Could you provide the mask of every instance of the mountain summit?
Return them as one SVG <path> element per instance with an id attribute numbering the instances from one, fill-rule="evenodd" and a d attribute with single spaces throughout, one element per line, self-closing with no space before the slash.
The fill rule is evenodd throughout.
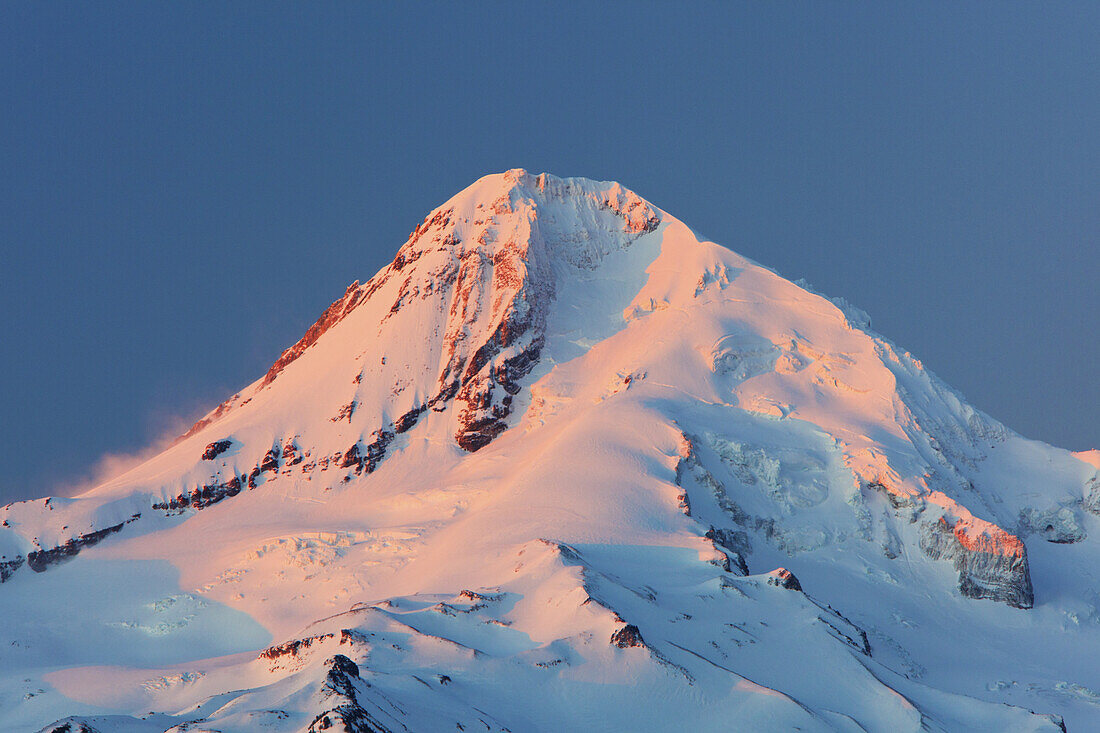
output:
<path id="1" fill-rule="evenodd" d="M 259 379 L 209 413 L 164 453 L 80 496 L 19 502 L 0 509 L 0 728 L 56 731 L 272 731 L 803 730 L 1055 730 L 1100 728 L 1100 608 L 1095 569 L 1100 563 L 1100 469 L 1092 458 L 1026 440 L 974 408 L 915 359 L 871 330 L 868 316 L 840 299 L 830 300 L 695 234 L 680 221 L 620 185 L 515 170 L 483 178 L 427 215 L 387 267 L 363 284 L 356 282 Z"/>

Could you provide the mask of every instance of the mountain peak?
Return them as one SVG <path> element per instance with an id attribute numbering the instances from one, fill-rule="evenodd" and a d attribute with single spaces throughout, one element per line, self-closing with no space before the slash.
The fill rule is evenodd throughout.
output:
<path id="1" fill-rule="evenodd" d="M 546 320 L 561 279 L 572 280 L 583 272 L 591 274 L 609 254 L 626 250 L 634 240 L 657 229 L 663 213 L 620 184 L 542 174 L 534 176 L 519 168 L 483 177 L 431 212 L 413 232 L 389 265 L 364 284 L 355 283 L 323 313 L 300 340 L 285 351 L 262 378 L 203 417 L 182 438 L 190 438 L 233 411 L 239 411 L 276 383 L 297 362 L 334 328 L 364 308 L 360 322 L 379 322 L 377 343 L 391 343 L 414 322 L 419 330 L 430 326 L 429 349 L 405 359 L 384 356 L 380 378 L 387 383 L 394 406 L 371 432 L 372 438 L 352 448 L 378 454 L 392 437 L 408 429 L 428 410 L 445 411 L 454 403 L 458 416 L 454 434 L 458 446 L 477 451 L 505 429 L 519 381 L 535 366 L 545 340 Z M 346 352 L 346 361 L 363 360 L 368 343 L 361 336 L 328 348 Z M 414 391 L 399 387 L 401 369 L 421 374 Z M 357 392 L 364 390 L 363 376 L 357 376 Z"/>
<path id="2" fill-rule="evenodd" d="M 0 510 L 0 572 L 2 688 L 30 695 L 11 716 L 0 706 L 0 728 L 77 711 L 74 700 L 123 717 L 87 720 L 87 726 L 152 733 L 195 725 L 226 731 L 362 725 L 390 730 L 591 728 L 711 729 L 719 719 L 750 729 L 1058 729 L 1060 719 L 1028 712 L 1058 704 L 1095 729 L 1100 722 L 1087 681 L 1096 664 L 1090 577 L 1099 556 L 1100 474 L 1095 459 L 1025 440 L 968 404 L 907 353 L 869 330 L 867 315 L 801 287 L 711 241 L 619 184 L 511 170 L 481 179 L 429 213 L 386 267 L 364 283 L 354 282 L 263 376 L 218 407 L 166 452 L 79 497 L 15 503 Z"/>
<path id="3" fill-rule="evenodd" d="M 447 228 L 461 241 L 477 240 L 486 229 L 504 224 L 510 220 L 527 218 L 538 221 L 541 210 L 559 214 L 568 211 L 572 214 L 559 221 L 551 217 L 547 239 L 562 234 L 566 240 L 572 239 L 593 223 L 591 216 L 597 212 L 607 212 L 621 219 L 623 230 L 634 234 L 653 230 L 660 221 L 661 213 L 657 208 L 617 182 L 601 182 L 583 178 L 560 178 L 548 173 L 533 175 L 520 167 L 500 173 L 484 176 L 432 211 L 410 235 L 406 248 L 420 241 L 425 233 L 434 227 Z"/>

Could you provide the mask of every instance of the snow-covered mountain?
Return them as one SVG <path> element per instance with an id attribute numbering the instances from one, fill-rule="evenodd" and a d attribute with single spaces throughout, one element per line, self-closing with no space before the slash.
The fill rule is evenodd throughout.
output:
<path id="1" fill-rule="evenodd" d="M 513 171 L 483 178 L 431 213 L 381 272 L 349 288 L 264 376 L 212 411 L 166 452 L 78 497 L 19 502 L 0 509 L 0 729 L 64 731 L 275 731 L 826 730 L 856 731 L 1100 729 L 1100 453 L 1071 453 L 1021 437 L 971 406 L 913 357 L 872 331 L 868 317 L 709 241 L 621 185 Z"/>

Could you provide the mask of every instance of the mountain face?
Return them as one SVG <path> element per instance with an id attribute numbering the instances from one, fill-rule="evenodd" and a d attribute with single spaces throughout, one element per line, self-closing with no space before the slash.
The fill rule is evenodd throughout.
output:
<path id="1" fill-rule="evenodd" d="M 0 729 L 60 731 L 245 731 L 838 730 L 842 731 L 1100 729 L 1100 459 L 1026 440 L 971 406 L 914 358 L 874 332 L 867 315 L 842 300 L 829 300 L 693 233 L 685 224 L 619 185 L 512 171 L 482 179 L 428 215 L 386 268 L 362 285 L 356 281 L 262 377 L 208 414 L 166 452 L 82 495 L 14 503 L 0 511 Z"/>

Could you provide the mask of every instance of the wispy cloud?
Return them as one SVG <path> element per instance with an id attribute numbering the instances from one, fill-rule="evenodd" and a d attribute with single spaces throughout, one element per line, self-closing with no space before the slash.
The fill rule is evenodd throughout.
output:
<path id="1" fill-rule="evenodd" d="M 88 468 L 73 476 L 55 481 L 45 492 L 49 495 L 71 497 L 79 495 L 121 476 L 146 462 L 171 446 L 197 420 L 207 413 L 213 406 L 209 400 L 194 400 L 192 404 L 184 408 L 171 411 L 160 408 L 152 410 L 145 419 L 147 439 L 144 447 L 133 451 L 114 451 L 105 453 L 95 460 Z M 23 496 L 3 500 L 7 501 L 31 498 Z"/>

